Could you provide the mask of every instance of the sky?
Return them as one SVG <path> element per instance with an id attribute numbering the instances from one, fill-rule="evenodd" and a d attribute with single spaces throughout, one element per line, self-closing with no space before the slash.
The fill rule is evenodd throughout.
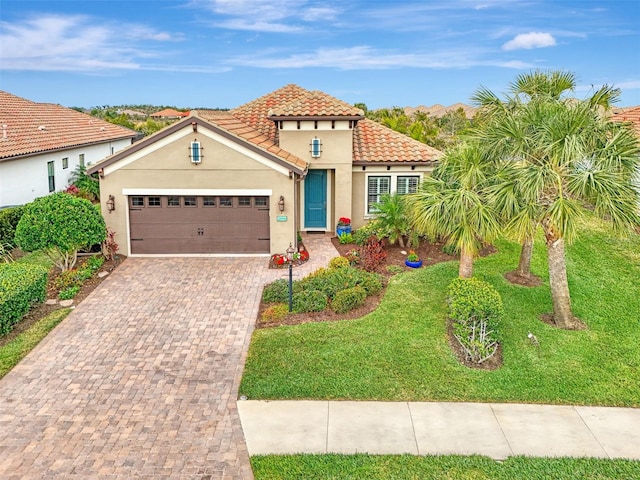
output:
<path id="1" fill-rule="evenodd" d="M 0 89 L 34 101 L 89 108 L 94 106 L 144 104 L 174 106 L 180 108 L 233 108 L 292 82 L 310 90 L 321 90 L 350 103 L 364 103 L 370 108 L 466 103 L 481 86 L 503 96 L 517 75 L 537 70 L 565 70 L 577 75 L 576 97 L 583 98 L 606 83 L 623 91 L 617 106 L 640 105 L 640 0 L 173 0 L 60 0 L 54 1 L 0 0 Z"/>

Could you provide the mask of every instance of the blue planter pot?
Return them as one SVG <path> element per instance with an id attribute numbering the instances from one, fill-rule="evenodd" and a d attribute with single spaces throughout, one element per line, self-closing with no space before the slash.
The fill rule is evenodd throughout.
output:
<path id="1" fill-rule="evenodd" d="M 420 268 L 422 265 L 422 261 L 420 260 L 414 262 L 409 260 L 405 260 L 405 264 L 409 267 L 414 268 Z"/>
<path id="2" fill-rule="evenodd" d="M 351 225 L 347 225 L 345 226 L 337 226 L 336 229 L 336 234 L 338 237 L 344 233 L 348 234 L 351 233 Z"/>

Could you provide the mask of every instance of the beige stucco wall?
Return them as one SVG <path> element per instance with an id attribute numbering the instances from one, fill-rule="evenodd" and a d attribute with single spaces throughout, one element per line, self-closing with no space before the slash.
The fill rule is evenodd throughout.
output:
<path id="1" fill-rule="evenodd" d="M 194 190 L 226 190 L 225 195 L 250 195 L 249 190 L 272 189 L 270 200 L 270 253 L 283 253 L 296 236 L 294 212 L 294 180 L 290 178 L 287 169 L 261 157 L 257 160 L 247 155 L 257 155 L 203 128 L 194 133 L 189 124 L 186 128 L 104 169 L 104 176 L 101 180 L 102 211 L 108 226 L 115 231 L 121 254 L 129 255 L 127 199 L 123 189 L 172 189 L 177 194 L 188 194 Z M 191 164 L 189 156 L 190 143 L 195 140 L 201 143 L 203 156 L 201 165 Z M 106 210 L 106 201 L 110 194 L 115 196 L 116 210 L 110 213 Z M 285 197 L 285 212 L 279 212 L 278 201 L 281 195 Z M 276 217 L 280 215 L 288 216 L 287 222 L 278 222 Z M 157 149 L 159 143 L 165 144 Z M 201 196 L 206 193 L 194 193 Z"/>
<path id="2" fill-rule="evenodd" d="M 308 161 L 310 169 L 328 169 L 328 210 L 327 231 L 334 231 L 338 217 L 352 217 L 352 140 L 353 130 L 349 128 L 349 121 L 336 121 L 333 129 L 330 121 L 321 121 L 317 122 L 319 128 L 315 128 L 315 121 L 300 121 L 301 128 L 297 129 L 297 121 L 283 122 L 283 127 L 279 132 L 280 147 Z M 310 151 L 310 142 L 315 137 L 320 138 L 322 145 L 320 158 L 312 158 Z M 301 202 L 301 216 L 304 216 L 304 206 Z M 304 184 L 301 191 L 304 192 Z"/>

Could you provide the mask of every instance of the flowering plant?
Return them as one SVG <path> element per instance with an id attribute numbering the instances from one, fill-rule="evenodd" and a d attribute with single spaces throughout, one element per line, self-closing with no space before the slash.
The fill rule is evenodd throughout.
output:
<path id="1" fill-rule="evenodd" d="M 410 250 L 408 255 L 407 258 L 408 261 L 413 262 L 419 261 L 419 257 L 418 256 L 415 252 L 414 250 Z"/>
<path id="2" fill-rule="evenodd" d="M 351 219 L 347 217 L 340 217 L 338 221 L 338 226 L 347 226 L 351 224 Z"/>
<path id="3" fill-rule="evenodd" d="M 281 254 L 275 254 L 273 255 L 272 256 L 272 260 L 273 264 L 278 265 L 283 265 L 286 261 L 286 256 Z"/>

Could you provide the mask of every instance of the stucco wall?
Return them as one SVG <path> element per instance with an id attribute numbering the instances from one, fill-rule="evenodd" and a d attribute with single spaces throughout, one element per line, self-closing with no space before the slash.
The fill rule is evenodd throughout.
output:
<path id="1" fill-rule="evenodd" d="M 84 154 L 85 165 L 94 164 L 111 154 L 121 150 L 132 143 L 130 139 L 52 152 L 0 162 L 0 206 L 19 205 L 28 203 L 39 197 L 49 194 L 48 173 L 47 162 L 54 161 L 55 191 L 63 191 L 69 184 L 69 177 L 79 164 L 80 155 Z M 68 168 L 63 169 L 63 158 L 68 158 Z"/>
<path id="2" fill-rule="evenodd" d="M 260 161 L 247 157 L 251 152 L 208 131 L 191 132 L 191 125 L 163 140 L 161 147 L 153 144 L 147 148 L 104 169 L 105 174 L 101 181 L 102 210 L 108 226 L 114 230 L 122 253 L 129 256 L 127 198 L 122 190 L 170 189 L 177 195 L 216 195 L 215 190 L 224 190 L 226 195 L 249 195 L 252 189 L 270 189 L 270 248 L 272 253 L 284 252 L 291 241 L 295 241 L 294 204 L 294 180 L 290 178 L 286 168 L 278 167 L 274 170 L 274 163 L 264 158 Z M 198 165 L 192 164 L 189 155 L 190 143 L 195 140 L 200 141 L 202 148 L 202 162 Z M 116 210 L 110 213 L 106 210 L 106 201 L 110 194 L 115 196 Z M 279 212 L 278 201 L 282 194 L 285 198 L 285 212 Z M 277 216 L 287 216 L 287 222 L 277 222 Z"/>

